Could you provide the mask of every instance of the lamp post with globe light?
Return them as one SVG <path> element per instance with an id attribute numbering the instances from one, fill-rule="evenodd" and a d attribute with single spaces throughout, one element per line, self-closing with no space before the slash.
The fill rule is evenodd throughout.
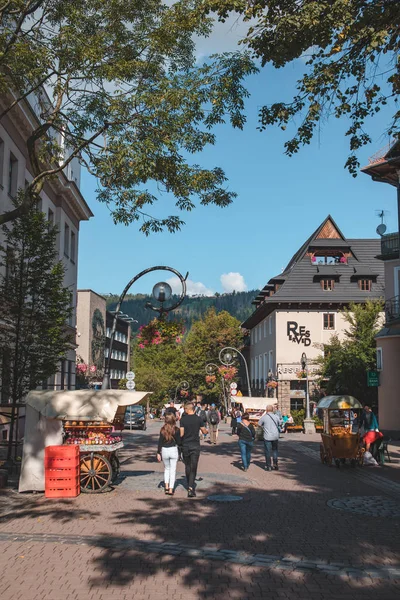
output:
<path id="1" fill-rule="evenodd" d="M 177 276 L 180 281 L 182 288 L 180 296 L 175 303 L 168 307 L 164 307 L 164 303 L 168 301 L 172 296 L 172 290 L 170 285 L 165 282 L 159 282 L 153 287 L 152 294 L 153 298 L 159 303 L 159 306 L 154 306 L 148 301 L 145 306 L 153 311 L 158 312 L 161 318 L 166 314 L 177 308 L 183 301 L 186 294 L 186 281 L 189 273 L 184 277 L 176 270 L 171 267 L 165 266 L 156 266 L 144 270 L 131 279 L 124 289 L 120 296 L 115 310 L 110 338 L 109 351 L 108 358 L 105 367 L 102 385 L 102 390 L 110 389 L 110 371 L 112 348 L 115 336 L 118 317 L 121 313 L 121 306 L 128 291 L 135 282 L 143 276 L 151 272 L 160 270 L 171 272 Z"/>
<path id="2" fill-rule="evenodd" d="M 189 383 L 185 380 L 184 380 L 177 385 L 175 392 L 175 396 L 174 401 L 176 401 L 178 396 L 178 390 L 184 390 L 185 392 L 188 391 L 189 387 Z"/>
<path id="3" fill-rule="evenodd" d="M 227 404 L 227 400 L 225 390 L 224 378 L 221 375 L 221 382 L 223 398 L 225 410 L 225 414 L 227 415 L 228 408 Z M 219 369 L 218 365 L 214 363 L 208 363 L 205 368 L 207 375 L 211 376 L 216 368 L 217 372 Z"/>
<path id="4" fill-rule="evenodd" d="M 246 375 L 248 388 L 248 396 L 251 397 L 251 391 L 249 375 L 247 363 L 245 358 L 241 352 L 237 349 L 232 347 L 226 347 L 220 350 L 219 359 L 223 365 L 228 366 L 232 366 L 235 359 L 238 354 L 242 358 L 245 366 Z"/>
<path id="5" fill-rule="evenodd" d="M 304 420 L 304 431 L 307 435 L 307 433 L 315 433 L 315 423 L 310 414 L 310 410 L 309 387 L 309 374 L 307 357 L 304 351 L 301 356 L 301 363 L 302 369 L 306 375 L 306 417 Z"/>

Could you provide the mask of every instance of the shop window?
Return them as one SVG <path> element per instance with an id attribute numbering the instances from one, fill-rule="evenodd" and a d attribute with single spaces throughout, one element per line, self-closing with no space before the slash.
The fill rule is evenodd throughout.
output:
<path id="1" fill-rule="evenodd" d="M 323 314 L 323 329 L 326 330 L 334 330 L 335 328 L 335 314 L 333 313 L 327 313 Z"/>
<path id="2" fill-rule="evenodd" d="M 304 407 L 304 399 L 300 398 L 291 398 L 290 401 L 290 410 L 293 411 L 302 410 Z"/>
<path id="3" fill-rule="evenodd" d="M 371 291 L 371 284 L 372 284 L 371 280 L 367 279 L 362 279 L 357 283 L 359 283 L 359 287 L 361 291 Z"/>
<path id="4" fill-rule="evenodd" d="M 323 279 L 322 281 L 321 279 L 321 286 L 324 291 L 332 291 L 334 288 L 334 280 Z"/>

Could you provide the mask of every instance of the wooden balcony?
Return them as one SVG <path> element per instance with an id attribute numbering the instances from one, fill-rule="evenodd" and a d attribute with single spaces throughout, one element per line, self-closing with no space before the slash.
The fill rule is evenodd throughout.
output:
<path id="1" fill-rule="evenodd" d="M 400 325 L 400 296 L 395 296 L 392 298 L 388 299 L 385 303 L 386 326 L 389 327 Z"/>

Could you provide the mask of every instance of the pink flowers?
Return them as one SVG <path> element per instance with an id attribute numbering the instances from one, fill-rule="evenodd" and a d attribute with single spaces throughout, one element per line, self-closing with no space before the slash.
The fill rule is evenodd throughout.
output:
<path id="1" fill-rule="evenodd" d="M 91 374 L 92 373 L 96 372 L 96 367 L 95 365 L 91 365 L 89 371 L 90 369 Z"/>
<path id="2" fill-rule="evenodd" d="M 142 343 L 139 343 L 138 347 L 141 349 L 144 349 L 145 347 L 146 346 Z"/>
<path id="3" fill-rule="evenodd" d="M 86 372 L 88 368 L 87 364 L 83 363 L 78 363 L 76 366 L 77 371 L 82 372 L 80 373 L 84 373 Z"/>

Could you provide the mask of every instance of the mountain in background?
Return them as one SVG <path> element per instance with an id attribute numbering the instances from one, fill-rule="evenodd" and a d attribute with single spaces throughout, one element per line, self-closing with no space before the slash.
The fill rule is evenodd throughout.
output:
<path id="1" fill-rule="evenodd" d="M 252 300 L 258 295 L 258 289 L 245 292 L 236 292 L 212 296 L 194 296 L 186 297 L 181 305 L 175 310 L 171 312 L 168 318 L 175 321 L 179 320 L 183 321 L 186 331 L 189 331 L 194 321 L 202 318 L 209 308 L 214 307 L 218 313 L 225 310 L 242 322 L 247 319 L 254 310 L 254 308 L 251 304 Z M 132 331 L 136 332 L 140 326 L 148 324 L 152 319 L 156 317 L 157 313 L 145 307 L 147 302 L 151 302 L 155 304 L 151 296 L 140 294 L 133 295 L 129 293 L 125 298 L 122 307 L 122 312 L 139 321 L 132 324 Z M 117 296 L 110 295 L 105 297 L 107 298 L 107 310 L 114 310 L 118 300 Z M 173 296 L 171 303 L 179 297 Z"/>

